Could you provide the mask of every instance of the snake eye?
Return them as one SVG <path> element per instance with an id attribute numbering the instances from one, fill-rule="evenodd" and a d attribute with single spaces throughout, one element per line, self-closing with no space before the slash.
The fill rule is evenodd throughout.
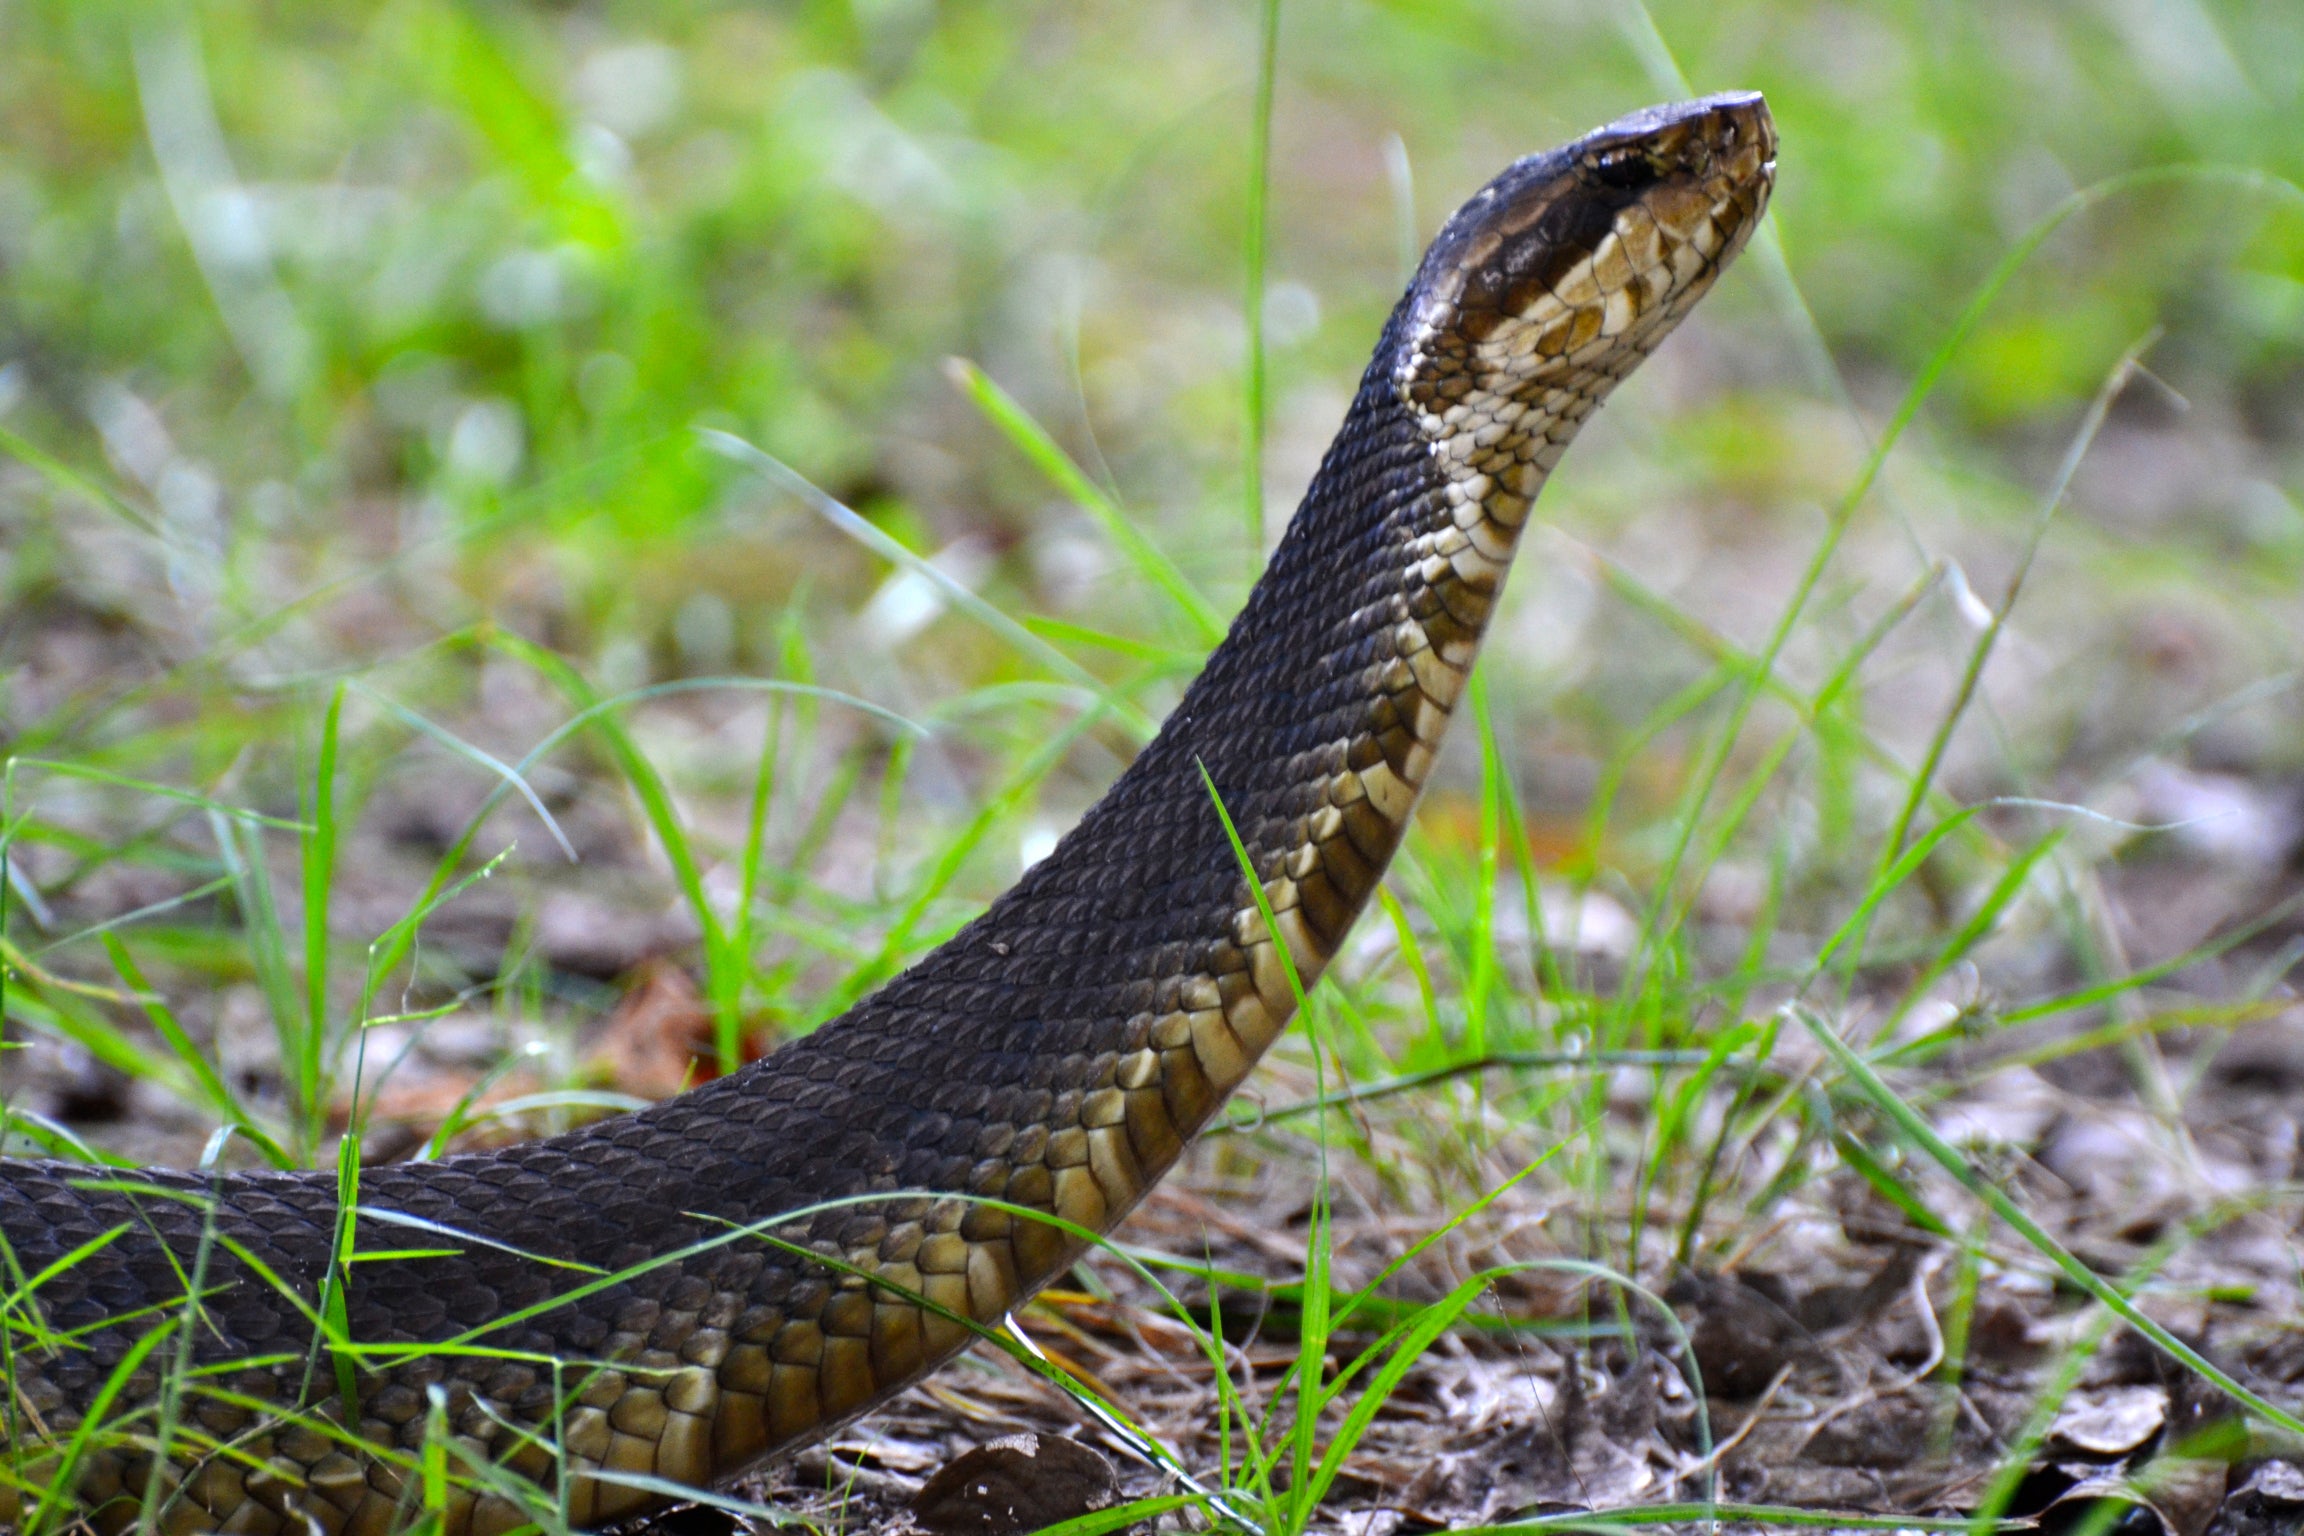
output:
<path id="1" fill-rule="evenodd" d="M 1602 186 L 1621 192 L 1635 194 L 1654 184 L 1658 178 L 1654 165 L 1642 149 L 1633 145 L 1607 149 L 1597 156 L 1590 167 L 1593 178 Z"/>

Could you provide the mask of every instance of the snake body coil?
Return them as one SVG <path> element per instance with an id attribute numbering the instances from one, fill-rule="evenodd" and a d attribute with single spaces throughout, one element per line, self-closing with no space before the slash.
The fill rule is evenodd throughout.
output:
<path id="1" fill-rule="evenodd" d="M 1074 1234 L 965 1196 L 1108 1230 L 1146 1193 L 1284 1027 L 1294 1004 L 1279 945 L 1308 985 L 1336 951 L 1395 848 L 1465 680 L 1535 494 L 1580 424 L 1698 300 L 1754 227 L 1773 181 L 1774 129 L 1758 96 L 1737 95 L 1648 110 L 1507 170 L 1448 221 L 1386 327 L 1342 428 L 1247 606 L 1156 739 L 1057 848 L 967 929 L 839 1020 L 752 1067 L 642 1112 L 499 1152 L 360 1171 L 350 1266 L 339 1268 L 339 1188 L 333 1174 L 139 1172 L 124 1182 L 54 1161 L 0 1164 L 11 1469 L 0 1480 L 0 1523 L 75 1500 L 105 1531 L 126 1528 L 146 1504 L 161 1532 L 386 1532 L 433 1504 L 448 1536 L 502 1531 L 555 1509 L 578 1526 L 630 1515 L 821 1434 L 919 1378 L 1063 1269 L 1083 1248 Z M 1274 918 L 1268 931 L 1210 798 L 1210 781 L 1230 812 Z M 353 1348 L 314 1347 L 324 1313 Z"/>

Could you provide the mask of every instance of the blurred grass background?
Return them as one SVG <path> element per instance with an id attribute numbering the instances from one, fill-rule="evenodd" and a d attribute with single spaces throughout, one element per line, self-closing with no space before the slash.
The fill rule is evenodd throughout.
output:
<path id="1" fill-rule="evenodd" d="M 1207 632 L 955 383 L 966 358 L 1015 398 L 1221 613 L 1230 613 L 1333 432 L 1381 321 L 1439 219 L 1510 159 L 1685 91 L 1764 89 L 1783 137 L 1772 227 L 1703 308 L 1598 418 L 1553 481 L 1466 714 L 1402 860 L 1312 1013 L 1356 1081 L 1430 1072 L 1383 1120 L 1336 1116 L 1338 1187 L 1422 1222 L 1562 1149 L 1541 1213 L 1497 1206 L 1498 1239 L 1658 1277 L 1675 1261 L 1821 1262 L 1813 1228 L 1778 1220 L 1836 1153 L 1920 1229 L 1959 1231 L 1958 1200 L 1787 1023 L 1799 996 L 1923 1097 L 2053 1075 L 2059 1094 L 2137 1097 L 2170 1133 L 2153 1166 L 2198 1172 L 2157 1042 L 2277 1016 L 2304 939 L 2291 909 L 2304 825 L 2304 11 L 2290 0 L 1619 0 L 1284 5 L 1273 103 L 1262 397 L 1250 391 L 1246 275 L 1261 7 L 1239 3 L 165 4 L 0 4 L 0 677 L 4 1146 L 155 1160 L 316 1161 L 346 1125 L 413 1125 L 367 1150 L 400 1156 L 494 1113 L 533 1131 L 676 1088 L 697 1063 L 634 1056 L 710 1011 L 723 1048 L 819 1023 L 982 907 L 1100 791 L 1199 663 Z M 1294 1180 L 1316 1165 L 1302 1116 L 1203 1143 L 1197 1172 Z M 2002 260 L 2061 218 L 1978 317 L 1867 495 L 1865 460 Z M 2084 805 L 2095 818 L 2003 802 L 1890 879 L 1899 851 L 1994 796 Z M 750 442 L 868 520 L 838 519 L 698 428 Z M 1283 1104 L 1322 1082 L 1299 1031 L 1258 1079 Z M 1251 418 L 1267 433 L 1254 521 L 1241 491 Z M 841 692 L 923 729 L 825 697 L 736 686 L 757 677 Z M 1350 1256 L 1363 1279 L 1399 1252 L 1373 1225 Z M 2137 348 L 2145 358 L 2096 429 L 2089 406 Z M 2126 1189 L 2077 1224 L 2162 1210 Z M 2067 1217 L 2076 1184 L 2018 1187 Z"/>
<path id="2" fill-rule="evenodd" d="M 388 843 L 446 847 L 427 806 L 469 807 L 493 779 L 383 707 L 388 699 L 511 762 L 571 707 L 472 635 L 487 620 L 567 656 L 602 694 L 692 677 L 758 673 L 834 685 L 941 727 L 919 751 L 858 726 L 764 791 L 760 701 L 660 700 L 635 724 L 701 841 L 707 901 L 730 902 L 749 796 L 765 794 L 774 889 L 745 1003 L 784 1023 L 822 1016 L 824 953 L 869 982 L 894 893 L 927 893 L 887 945 L 907 954 L 1006 882 L 1107 780 L 1133 736 L 1109 721 L 1027 774 L 1078 703 L 1034 686 L 1077 684 L 864 553 L 801 501 L 698 445 L 699 425 L 752 441 L 1008 612 L 1157 717 L 1203 643 L 952 384 L 946 359 L 970 358 L 1020 400 L 1227 613 L 1255 564 L 1242 516 L 1243 262 L 1259 14 L 1248 4 L 793 3 L 148 5 L 30 1 L 0 18 L 0 747 L 309 818 L 324 711 L 350 678 L 340 813 Z M 1682 831 L 1672 812 L 1720 699 L 1685 696 L 1733 646 L 1756 648 L 1893 407 L 1999 258 L 2074 192 L 2152 166 L 2232 168 L 2118 190 L 2062 225 L 1986 313 L 1858 518 L 1786 657 L 1808 686 L 1939 559 L 1954 562 L 1776 793 L 1787 817 L 1727 851 L 1698 910 L 1736 954 L 1759 906 L 1859 888 L 1904 784 L 1827 740 L 1872 741 L 1913 762 L 1950 698 L 1982 598 L 1995 602 L 2083 409 L 2127 348 L 2161 332 L 2082 472 L 1943 780 L 1958 800 L 2021 789 L 2150 820 L 2135 764 L 2157 753 L 2282 794 L 2304 767 L 2289 676 L 2304 623 L 2304 211 L 2279 180 L 2304 176 L 2304 16 L 2287 0 L 2050 0 L 1290 5 L 1282 13 L 1271 163 L 1267 538 L 1309 475 L 1409 264 L 1441 216 L 1508 160 L 1680 89 L 1764 89 L 1783 133 L 1776 233 L 1585 438 L 1546 501 L 1557 536 L 1524 561 L 1489 680 L 1540 864 L 1638 894 Z M 232 872 L 197 819 L 141 796 L 53 783 L 16 801 L 18 887 L 8 929 L 28 946 L 159 903 L 188 932 L 226 908 L 185 894 Z M 415 889 L 347 833 L 334 941 L 353 961 Z M 572 810 L 587 791 L 538 780 L 604 885 L 641 819 L 610 785 L 594 843 Z M 1426 824 L 1442 851 L 1478 838 L 1477 755 L 1458 743 Z M 697 933 L 652 917 L 556 970 L 610 976 Z M 170 957 L 243 990 L 269 962 L 185 936 Z M 553 840 L 515 809 L 479 851 L 518 836 L 515 880 L 552 872 Z M 671 872 L 643 847 L 630 912 L 671 907 Z M 542 895 L 527 903 L 490 943 L 530 945 Z M 915 878 L 935 849 L 953 884 Z M 988 802 L 992 831 L 953 841 Z"/>

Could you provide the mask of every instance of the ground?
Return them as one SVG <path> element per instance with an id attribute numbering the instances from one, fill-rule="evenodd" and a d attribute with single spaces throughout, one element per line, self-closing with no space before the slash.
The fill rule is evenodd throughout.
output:
<path id="1" fill-rule="evenodd" d="M 2304 1032 L 2288 973 L 2304 947 L 2304 409 L 2304 30 L 2287 5 L 1867 8 L 1780 4 L 1284 11 L 1265 204 L 1255 205 L 1258 15 L 1238 6 L 254 7 L 145 19 L 77 5 L 0 16 L 0 828 L 8 1150 L 254 1166 L 488 1143 L 650 1099 L 821 1022 L 977 911 L 1111 780 L 1196 666 L 1325 445 L 1414 244 L 1503 161 L 1652 98 L 1737 85 L 1767 90 L 1784 137 L 1772 232 L 1579 442 L 1554 485 L 1411 843 L 1313 1007 L 1187 1163 L 1083 1270 L 1020 1319 L 1052 1363 L 1108 1400 L 1123 1429 L 992 1347 L 739 1495 L 844 1531 L 893 1528 L 956 1457 L 1019 1431 L 1074 1437 L 1107 1458 L 1126 1497 L 1176 1494 L 1161 1453 L 1261 1531 L 1461 1528 L 1632 1509 L 1697 1527 L 1709 1499 L 1752 1526 L 2035 1515 L 2054 1528 L 2271 1533 L 2304 1519 L 2298 1159 Z M 1248 207 L 1266 227 L 1257 369 L 1240 300 Z M 1297 1438 L 1305 1357 L 1320 1413 Z"/>

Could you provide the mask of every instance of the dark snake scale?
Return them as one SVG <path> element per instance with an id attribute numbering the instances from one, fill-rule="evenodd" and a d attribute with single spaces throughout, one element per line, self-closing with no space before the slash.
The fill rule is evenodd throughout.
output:
<path id="1" fill-rule="evenodd" d="M 822 1434 L 920 1378 L 1066 1267 L 1084 1248 L 1075 1234 L 970 1196 L 1108 1231 L 1142 1198 L 1268 1047 L 1294 1010 L 1280 944 L 1308 986 L 1337 950 L 1397 844 L 1463 686 L 1535 493 L 1582 422 L 1698 301 L 1756 225 L 1773 182 L 1774 130 L 1759 96 L 1732 95 L 1647 110 L 1508 169 L 1448 220 L 1386 326 L 1340 431 L 1248 604 L 1160 733 L 1070 834 L 976 922 L 844 1017 L 754 1066 L 644 1111 L 499 1152 L 362 1169 L 351 1236 L 357 1261 L 330 1287 L 339 1194 L 333 1174 L 138 1172 L 122 1180 L 62 1162 L 0 1163 L 8 1381 L 0 1526 L 80 1508 L 107 1533 L 149 1515 L 159 1532 L 384 1533 L 436 1513 L 443 1536 L 504 1531 L 534 1519 L 594 1525 L 661 1505 L 668 1485 L 705 1486 Z M 1269 931 L 1222 828 L 1202 766 L 1236 824 L 1274 919 Z M 344 1349 L 315 1345 L 321 1297 L 341 1303 Z"/>

